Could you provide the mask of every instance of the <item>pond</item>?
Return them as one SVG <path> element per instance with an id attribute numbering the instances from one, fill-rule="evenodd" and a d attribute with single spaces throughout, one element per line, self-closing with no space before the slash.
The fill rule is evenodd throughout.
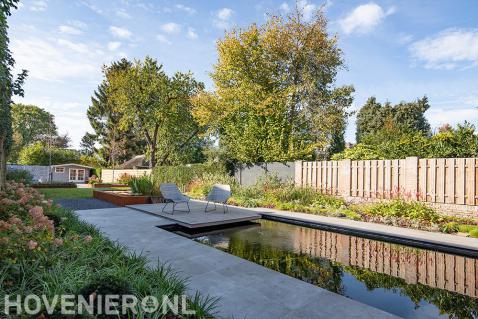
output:
<path id="1" fill-rule="evenodd" d="M 478 285 L 477 281 L 478 263 L 477 259 L 415 248 L 327 231 L 298 226 L 269 220 L 261 220 L 251 225 L 218 231 L 195 238 L 195 240 L 285 274 L 405 318 L 478 318 Z"/>

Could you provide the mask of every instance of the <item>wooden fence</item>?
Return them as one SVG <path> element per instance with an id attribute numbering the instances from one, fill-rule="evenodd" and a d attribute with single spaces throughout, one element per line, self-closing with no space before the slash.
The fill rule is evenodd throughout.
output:
<path id="1" fill-rule="evenodd" d="M 455 158 L 421 159 L 417 157 L 409 157 L 405 159 L 387 160 L 368 160 L 354 161 L 350 160 L 332 161 L 320 161 L 310 162 L 296 161 L 295 174 L 295 185 L 312 187 L 322 192 L 347 197 L 376 198 L 382 199 L 393 198 L 400 196 L 410 199 L 434 203 L 469 205 L 473 206 L 477 205 L 477 158 Z"/>

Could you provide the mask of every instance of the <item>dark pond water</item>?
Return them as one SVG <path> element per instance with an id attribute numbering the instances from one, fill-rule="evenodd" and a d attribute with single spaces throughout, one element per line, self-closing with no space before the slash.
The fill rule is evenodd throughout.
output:
<path id="1" fill-rule="evenodd" d="M 331 232 L 266 220 L 261 220 L 257 225 L 225 230 L 195 238 L 195 240 L 285 274 L 405 318 L 478 318 L 477 279 L 478 263 L 476 259 L 420 249 Z"/>

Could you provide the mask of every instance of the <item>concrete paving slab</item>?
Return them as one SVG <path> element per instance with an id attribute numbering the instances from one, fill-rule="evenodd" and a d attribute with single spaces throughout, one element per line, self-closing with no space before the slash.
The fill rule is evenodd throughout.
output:
<path id="1" fill-rule="evenodd" d="M 163 218 L 125 208 L 89 210 L 77 211 L 78 217 L 97 226 L 106 236 L 124 245 L 134 252 L 144 253 L 152 264 L 156 264 L 157 260 L 169 263 L 172 267 L 189 280 L 188 292 L 192 294 L 196 291 L 220 298 L 218 311 L 220 316 L 230 318 L 337 318 L 397 318 L 396 316 L 339 295 L 248 261 L 156 227 L 158 223 L 164 222 Z"/>
<path id="2" fill-rule="evenodd" d="M 217 209 L 209 212 L 205 212 L 206 202 L 196 200 L 192 200 L 189 202 L 190 212 L 175 211 L 174 213 L 171 213 L 172 205 L 168 204 L 163 213 L 162 209 L 167 205 L 163 203 L 153 204 L 129 205 L 126 207 L 156 215 L 173 221 L 182 226 L 189 228 L 196 228 L 221 225 L 255 220 L 260 218 L 260 215 L 253 211 L 243 208 L 228 206 L 228 210 L 225 214 L 223 211 L 222 205 L 217 205 Z M 185 209 L 185 204 L 177 204 L 178 209 Z"/>

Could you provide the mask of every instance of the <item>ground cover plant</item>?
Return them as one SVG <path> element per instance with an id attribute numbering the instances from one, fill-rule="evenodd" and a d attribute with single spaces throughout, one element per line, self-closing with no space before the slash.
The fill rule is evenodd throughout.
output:
<path id="1" fill-rule="evenodd" d="M 73 213 L 54 204 L 37 191 L 18 183 L 8 183 L 6 189 L 0 194 L 0 307 L 4 310 L 5 295 L 16 295 L 25 296 L 31 294 L 44 295 L 51 300 L 54 295 L 63 294 L 83 295 L 87 297 L 105 293 L 122 295 L 133 294 L 139 298 L 148 295 L 154 296 L 162 300 L 163 295 L 169 296 L 185 294 L 186 281 L 167 266 L 158 263 L 150 267 L 145 257 L 130 253 L 123 247 L 106 239 L 92 226 L 79 220 Z M 197 294 L 192 298 L 188 298 L 188 309 L 197 310 L 196 318 L 211 318 L 217 300 Z M 137 318 L 182 318 L 170 313 L 164 316 L 157 314 L 145 314 L 139 306 Z M 55 308 L 57 314 L 49 317 L 63 317 L 57 313 L 59 309 Z M 40 317 L 46 317 L 44 308 Z"/>

